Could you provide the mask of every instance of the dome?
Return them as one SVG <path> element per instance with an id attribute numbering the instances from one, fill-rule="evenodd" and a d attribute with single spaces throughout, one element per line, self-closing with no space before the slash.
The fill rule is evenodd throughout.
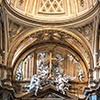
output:
<path id="1" fill-rule="evenodd" d="M 87 12 L 95 5 L 97 0 L 7 0 L 7 1 L 11 8 L 12 7 L 16 12 L 17 10 L 17 12 L 29 17 L 39 19 L 45 20 L 44 19 L 48 20 L 49 18 L 49 21 L 59 20 L 70 19 L 75 18 L 86 13 Z"/>

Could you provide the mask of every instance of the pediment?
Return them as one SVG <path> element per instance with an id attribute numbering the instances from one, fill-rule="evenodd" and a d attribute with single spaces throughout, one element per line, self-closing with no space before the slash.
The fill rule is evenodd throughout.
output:
<path id="1" fill-rule="evenodd" d="M 68 94 L 65 95 L 60 92 L 55 90 L 52 85 L 49 85 L 47 86 L 43 89 L 38 92 L 37 96 L 33 94 L 35 93 L 33 92 L 28 93 L 21 97 L 22 100 L 36 100 L 40 99 L 43 100 L 41 99 L 45 100 L 43 99 L 46 98 L 44 99 L 49 98 L 49 100 L 51 99 L 52 100 L 58 99 L 61 100 L 78 100 L 78 98 L 76 97 L 71 96 Z"/>

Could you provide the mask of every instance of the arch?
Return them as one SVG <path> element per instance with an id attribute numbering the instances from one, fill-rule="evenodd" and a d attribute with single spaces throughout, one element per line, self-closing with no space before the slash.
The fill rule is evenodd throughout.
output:
<path id="1" fill-rule="evenodd" d="M 22 34 L 18 36 L 18 37 L 15 41 L 10 49 L 8 56 L 8 62 L 7 62 L 9 66 L 13 67 L 14 65 L 10 63 L 12 63 L 12 59 L 16 59 L 13 57 L 19 46 L 21 49 L 17 50 L 20 52 L 19 55 L 24 51 L 22 50 L 27 50 L 28 47 L 32 45 L 35 41 L 40 40 L 38 38 L 34 38 L 32 42 L 31 39 L 33 34 L 35 36 L 37 33 L 42 32 L 43 33 L 44 32 L 48 32 L 48 29 L 50 32 L 50 30 L 54 32 L 59 31 L 60 33 L 64 33 L 65 36 L 69 35 L 71 37 L 69 38 L 74 38 L 75 40 L 76 41 L 80 43 L 78 44 L 82 46 L 87 50 L 85 50 L 88 54 L 91 59 L 90 63 L 91 67 L 88 66 L 90 70 L 92 66 L 93 69 L 92 63 L 93 63 L 92 59 L 93 61 L 92 53 L 90 49 L 90 47 L 88 41 L 84 38 L 85 37 L 80 34 L 76 34 L 70 31 L 66 30 L 65 30 L 61 28 L 57 29 L 59 28 L 45 28 L 41 29 L 31 30 L 26 34 L 25 32 L 22 36 Z M 72 43 L 71 45 L 69 41 L 70 46 L 74 47 L 74 49 L 77 49 L 79 51 L 77 47 L 75 47 Z M 22 44 L 24 40 L 25 44 L 23 46 Z M 86 61 L 86 57 L 84 55 L 82 58 L 85 58 Z M 63 42 L 68 43 L 67 38 L 66 41 Z M 80 51 L 81 55 L 82 55 L 82 54 Z M 22 49 L 21 47 L 22 45 Z"/>
<path id="2" fill-rule="evenodd" d="M 52 52 L 54 54 L 55 53 L 56 55 L 57 53 L 62 55 L 60 56 L 63 56 L 65 61 L 67 61 L 69 56 L 72 57 L 70 56 L 74 57 L 72 58 L 74 63 L 77 63 L 78 66 L 78 63 L 82 64 L 82 68 L 84 69 L 86 77 L 86 80 L 85 80 L 87 83 L 88 72 L 87 74 L 88 68 L 86 66 L 84 60 L 83 62 L 84 58 L 83 60 L 79 54 L 78 56 L 78 53 L 70 48 L 69 46 L 63 45 L 59 43 L 59 44 L 54 42 L 50 43 L 52 42 L 47 42 L 46 44 L 42 44 L 42 43 L 37 46 L 35 44 L 34 48 L 32 47 L 28 48 L 28 50 L 24 52 L 22 52 L 24 53 L 17 58 L 15 62 L 17 62 L 13 65 L 15 65 L 13 69 L 14 69 L 13 72 L 13 77 L 14 75 L 13 79 L 15 79 L 16 71 L 19 66 L 18 66 L 21 62 L 22 61 L 26 61 L 24 60 L 28 58 L 28 56 L 30 56 L 35 55 L 35 61 L 32 62 L 35 62 L 37 57 L 36 56 L 36 54 L 40 53 L 44 52 L 42 53 L 49 52 L 47 53 Z M 36 71 L 37 67 L 36 69 L 36 62 L 34 66 L 35 67 L 30 66 L 35 70 L 32 72 L 35 72 L 35 73 L 32 74 L 35 74 L 36 72 Z M 68 66 L 63 65 L 65 66 L 63 66 L 65 70 L 65 73 L 70 71 L 67 70 L 67 68 Z M 74 65 L 72 64 L 71 64 L 72 66 Z M 63 51 L 63 55 L 62 53 Z M 67 60 L 66 58 L 67 56 Z"/>
<path id="3" fill-rule="evenodd" d="M 81 59 L 85 66 L 87 77 L 87 81 L 81 82 L 74 81 L 76 82 L 76 83 L 72 83 L 72 84 L 76 84 L 74 85 L 72 86 L 79 86 L 77 85 L 76 85 L 77 83 L 80 84 L 84 84 L 84 87 L 81 89 L 85 88 L 86 85 L 87 87 L 88 82 L 87 84 L 89 77 L 88 79 L 89 71 L 90 67 L 92 70 L 92 65 L 93 65 L 91 60 L 92 60 L 93 60 L 92 58 L 92 54 L 90 48 L 90 46 L 88 42 L 85 38 L 85 37 L 80 34 L 77 32 L 75 32 L 75 33 L 70 30 L 66 30 L 61 28 L 58 28 L 60 29 L 52 27 L 48 28 L 47 27 L 45 28 L 40 29 L 38 28 L 39 29 L 34 29 L 30 30 L 26 33 L 20 34 L 19 35 L 15 40 L 15 42 L 13 44 L 11 49 L 10 50 L 8 57 L 8 63 L 13 69 L 13 81 L 16 81 L 14 80 L 15 78 L 16 70 L 18 67 L 18 65 L 22 59 L 22 58 L 26 58 L 24 57 L 26 56 L 31 52 L 36 49 L 38 48 L 36 47 L 44 46 L 45 44 L 49 45 L 47 44 L 54 44 L 67 48 L 67 50 L 68 50 L 79 56 L 80 60 Z M 86 62 L 88 61 L 88 57 L 89 57 L 90 63 Z M 90 60 L 90 57 L 92 59 Z M 90 64 L 91 61 L 92 63 Z M 89 55 L 87 56 L 85 55 Z"/>

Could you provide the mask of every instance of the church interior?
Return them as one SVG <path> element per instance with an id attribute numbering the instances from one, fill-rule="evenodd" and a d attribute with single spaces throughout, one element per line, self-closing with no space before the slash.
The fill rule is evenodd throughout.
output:
<path id="1" fill-rule="evenodd" d="M 0 0 L 0 100 L 100 100 L 100 0 Z"/>

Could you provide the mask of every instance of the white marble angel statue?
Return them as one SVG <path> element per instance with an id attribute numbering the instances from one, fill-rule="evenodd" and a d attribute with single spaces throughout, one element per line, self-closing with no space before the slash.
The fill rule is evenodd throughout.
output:
<path id="1" fill-rule="evenodd" d="M 49 67 L 48 66 L 44 66 L 40 73 L 40 74 L 42 78 L 43 79 L 47 78 L 49 74 Z"/>
<path id="2" fill-rule="evenodd" d="M 40 76 L 36 74 L 34 75 L 33 76 L 30 83 L 28 87 L 29 87 L 29 91 L 31 91 L 32 90 L 36 92 L 33 94 L 37 95 L 38 90 L 41 89 L 42 89 L 41 84 Z"/>
<path id="3" fill-rule="evenodd" d="M 48 76 L 49 70 L 48 65 L 45 64 L 45 53 L 39 53 L 38 55 L 37 64 L 37 68 L 38 70 L 37 71 L 39 75 L 42 75 L 40 76 L 44 78 Z"/>
<path id="4" fill-rule="evenodd" d="M 62 76 L 63 75 L 58 75 L 58 77 L 56 79 L 56 87 L 57 91 L 61 91 L 64 95 L 65 94 L 64 85 L 64 80 Z"/>
<path id="5" fill-rule="evenodd" d="M 55 81 L 56 83 L 56 87 L 57 91 L 60 91 L 64 94 L 66 94 L 66 90 L 70 90 L 69 89 L 70 84 L 67 82 L 74 80 L 76 77 L 77 76 L 73 77 L 70 76 L 65 74 L 63 75 L 59 74 Z"/>
<path id="6" fill-rule="evenodd" d="M 57 54 L 56 57 L 57 61 L 60 67 L 62 64 L 62 60 L 63 62 L 64 58 L 62 58 L 60 54 Z"/>
<path id="7" fill-rule="evenodd" d="M 28 85 L 29 89 L 28 91 L 32 91 L 31 90 L 35 91 L 35 95 L 37 95 L 38 90 L 43 88 L 42 87 L 43 82 L 45 82 L 48 78 L 49 73 L 49 69 L 48 66 L 44 66 L 41 70 L 41 72 L 32 76 L 32 78 L 30 84 Z"/>

